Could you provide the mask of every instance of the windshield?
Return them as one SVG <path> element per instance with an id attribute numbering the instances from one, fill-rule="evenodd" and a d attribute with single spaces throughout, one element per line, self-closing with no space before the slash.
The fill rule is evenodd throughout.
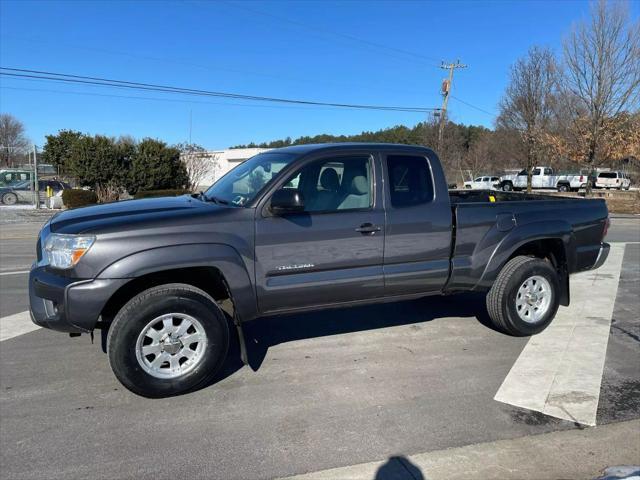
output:
<path id="1" fill-rule="evenodd" d="M 293 154 L 270 152 L 259 154 L 240 164 L 214 183 L 204 194 L 207 198 L 218 202 L 241 207 L 250 203 L 261 189 L 273 180 L 283 168 L 297 157 Z"/>

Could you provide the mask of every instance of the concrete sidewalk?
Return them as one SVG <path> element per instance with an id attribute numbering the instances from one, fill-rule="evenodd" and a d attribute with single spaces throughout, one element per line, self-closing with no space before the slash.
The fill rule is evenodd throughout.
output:
<path id="1" fill-rule="evenodd" d="M 288 478 L 298 480 L 424 480 L 481 478 L 485 480 L 532 479 L 538 480 L 577 479 L 591 479 L 599 477 L 607 467 L 622 465 L 640 465 L 640 419 L 584 429 L 577 429 L 478 444 L 408 456 L 393 456 L 385 460 L 310 473 Z"/>

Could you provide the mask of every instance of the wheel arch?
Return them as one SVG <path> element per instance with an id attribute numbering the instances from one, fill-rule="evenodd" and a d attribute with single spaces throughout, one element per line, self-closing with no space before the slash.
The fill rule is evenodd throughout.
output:
<path id="1" fill-rule="evenodd" d="M 217 244 L 187 244 L 157 248 L 139 252 L 118 260 L 103 270 L 96 278 L 111 278 L 130 279 L 109 298 L 102 311 L 99 326 L 107 331 L 110 320 L 125 303 L 142 291 L 165 283 L 182 283 L 200 288 L 219 302 L 228 298 L 233 309 L 230 313 L 242 339 L 241 323 L 255 318 L 258 314 L 255 290 L 248 271 L 241 257 L 236 250 L 227 245 Z"/>
<path id="2" fill-rule="evenodd" d="M 543 259 L 549 261 L 558 272 L 561 290 L 560 295 L 560 305 L 568 305 L 570 300 L 569 293 L 569 273 L 575 260 L 574 238 L 571 227 L 566 221 L 552 221 L 550 222 L 537 222 L 521 226 L 514 229 L 497 245 L 475 289 L 489 289 L 504 266 L 513 258 L 524 255 Z"/>
<path id="3" fill-rule="evenodd" d="M 131 279 L 114 292 L 101 311 L 101 326 L 106 327 L 109 322 L 128 301 L 140 293 L 150 288 L 166 284 L 176 283 L 190 285 L 201 289 L 213 298 L 217 303 L 221 303 L 228 299 L 233 303 L 229 294 L 224 277 L 218 268 L 212 267 L 188 267 L 174 269 L 160 270 L 137 277 Z"/>

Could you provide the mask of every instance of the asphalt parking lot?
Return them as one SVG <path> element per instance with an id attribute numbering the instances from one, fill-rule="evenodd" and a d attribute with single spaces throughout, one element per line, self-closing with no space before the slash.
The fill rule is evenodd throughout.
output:
<path id="1" fill-rule="evenodd" d="M 582 423 L 494 399 L 529 348 L 529 339 L 507 337 L 486 326 L 482 295 L 463 295 L 258 320 L 248 326 L 251 367 L 242 365 L 235 350 L 215 383 L 199 391 L 170 399 L 150 400 L 138 397 L 122 388 L 110 371 L 98 337 L 93 345 L 87 335 L 77 338 L 41 329 L 8 338 L 0 342 L 0 435 L 2 478 L 266 478 L 281 477 L 440 450 L 559 431 L 589 429 Z M 614 218 L 606 241 L 614 242 L 619 255 L 619 265 L 609 265 L 606 275 L 585 277 L 575 284 L 592 297 L 613 287 L 610 316 L 599 368 L 599 398 L 595 401 L 594 423 L 599 426 L 640 418 L 640 218 Z M 0 330 L 28 309 L 26 283 L 39 223 L 0 224 Z M 640 435 L 630 435 L 627 441 L 640 464 Z M 588 315 L 578 301 L 564 317 Z M 609 445 L 612 460 L 622 445 Z"/>

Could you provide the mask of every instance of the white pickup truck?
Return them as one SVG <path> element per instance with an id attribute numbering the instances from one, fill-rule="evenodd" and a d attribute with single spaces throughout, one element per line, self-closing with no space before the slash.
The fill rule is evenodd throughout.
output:
<path id="1" fill-rule="evenodd" d="M 536 166 L 532 170 L 532 188 L 537 189 L 556 189 L 562 192 L 573 191 L 577 191 L 581 188 L 586 188 L 588 179 L 588 175 L 578 174 L 556 175 L 551 167 Z M 522 190 L 527 188 L 527 169 L 521 171 L 517 174 L 507 175 L 500 177 L 500 188 L 504 191 L 513 191 Z"/>

